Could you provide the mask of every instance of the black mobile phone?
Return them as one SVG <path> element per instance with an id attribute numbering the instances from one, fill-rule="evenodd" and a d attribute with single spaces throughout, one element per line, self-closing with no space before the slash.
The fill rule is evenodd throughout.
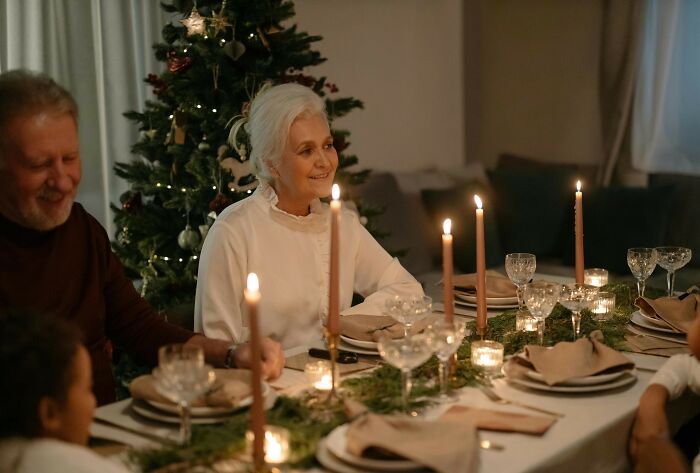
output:
<path id="1" fill-rule="evenodd" d="M 343 364 L 349 364 L 358 362 L 358 356 L 356 353 L 343 350 L 338 350 L 337 355 L 337 362 Z M 330 353 L 328 350 L 316 348 L 309 348 L 308 354 L 313 357 L 323 359 L 330 360 Z"/>

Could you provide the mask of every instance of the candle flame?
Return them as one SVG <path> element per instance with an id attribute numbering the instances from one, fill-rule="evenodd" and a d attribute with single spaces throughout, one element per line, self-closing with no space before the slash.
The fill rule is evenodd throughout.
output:
<path id="1" fill-rule="evenodd" d="M 581 190 L 581 182 L 579 179 L 576 184 L 577 193 L 578 192 L 582 191 Z"/>
<path id="2" fill-rule="evenodd" d="M 257 275 L 254 273 L 249 273 L 247 279 L 247 290 L 250 292 L 258 292 L 259 290 L 259 281 Z"/>
<path id="3" fill-rule="evenodd" d="M 444 220 L 443 225 L 443 231 L 445 235 L 450 235 L 451 233 L 452 222 L 450 218 L 448 218 Z"/>
<path id="4" fill-rule="evenodd" d="M 478 209 L 482 209 L 483 207 L 482 201 L 480 197 L 478 195 L 474 195 L 474 200 Z"/>
<path id="5" fill-rule="evenodd" d="M 331 192 L 333 201 L 334 200 L 338 200 L 340 197 L 340 189 L 338 185 L 339 184 L 333 184 L 332 188 L 332 192 Z"/>

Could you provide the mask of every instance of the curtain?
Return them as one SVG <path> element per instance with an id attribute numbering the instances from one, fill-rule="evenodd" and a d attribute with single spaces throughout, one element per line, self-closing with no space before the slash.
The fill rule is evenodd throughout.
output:
<path id="1" fill-rule="evenodd" d="M 700 58 L 700 30 L 697 26 L 700 22 L 700 3 L 696 0 L 647 0 L 639 78 L 635 91 L 632 133 L 632 163 L 635 168 L 649 172 L 663 172 L 700 174 Z"/>
<path id="2" fill-rule="evenodd" d="M 128 186 L 126 182 L 116 177 L 112 169 L 115 162 L 130 159 L 130 147 L 138 138 L 135 127 L 121 115 L 128 110 L 142 110 L 145 100 L 152 97 L 150 87 L 142 81 L 149 72 L 158 72 L 161 66 L 156 60 L 150 46 L 161 39 L 160 30 L 170 19 L 155 0 L 0 0 L 0 72 L 18 68 L 24 68 L 46 73 L 70 91 L 76 99 L 80 108 L 79 126 L 83 175 L 77 200 L 105 226 L 110 236 L 114 235 L 110 203 L 118 202 L 118 197 Z"/>

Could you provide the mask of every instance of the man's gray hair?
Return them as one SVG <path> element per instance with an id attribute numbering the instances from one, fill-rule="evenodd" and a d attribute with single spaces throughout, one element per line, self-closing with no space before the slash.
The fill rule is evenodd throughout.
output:
<path id="1" fill-rule="evenodd" d="M 0 74 L 0 168 L 3 161 L 2 155 L 5 148 L 6 128 L 11 121 L 20 116 L 27 116 L 43 112 L 68 113 L 77 121 L 78 117 L 78 105 L 70 93 L 47 75 L 22 69 L 18 69 L 5 72 Z"/>
<path id="2" fill-rule="evenodd" d="M 246 129 L 249 136 L 251 148 L 250 155 L 251 165 L 251 172 L 261 179 L 268 181 L 272 180 L 267 163 L 274 165 L 279 162 L 288 139 L 289 131 L 293 123 L 297 118 L 317 115 L 327 120 L 324 100 L 309 88 L 295 83 L 289 83 L 272 87 L 261 92 L 253 99 Z"/>

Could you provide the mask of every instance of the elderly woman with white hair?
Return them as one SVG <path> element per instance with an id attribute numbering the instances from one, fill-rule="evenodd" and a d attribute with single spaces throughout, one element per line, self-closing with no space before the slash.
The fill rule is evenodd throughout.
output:
<path id="1" fill-rule="evenodd" d="M 338 162 L 322 99 L 310 89 L 297 84 L 285 84 L 272 87 L 258 94 L 252 102 L 246 129 L 249 135 L 251 169 L 261 182 L 251 196 L 228 207 L 217 217 L 205 240 L 200 259 L 195 307 L 195 329 L 210 337 L 225 338 L 237 343 L 247 341 L 248 333 L 243 292 L 248 273 L 255 272 L 259 277 L 262 296 L 259 313 L 262 335 L 277 338 L 286 349 L 321 338 L 323 321 L 328 310 L 330 224 L 329 206 L 319 201 L 330 194 Z M 393 295 L 422 295 L 422 287 L 402 266 L 383 249 L 361 224 L 355 212 L 343 208 L 340 231 L 340 309 L 342 315 L 360 314 L 381 315 L 387 298 Z M 365 297 L 364 303 L 351 307 L 354 291 Z"/>

